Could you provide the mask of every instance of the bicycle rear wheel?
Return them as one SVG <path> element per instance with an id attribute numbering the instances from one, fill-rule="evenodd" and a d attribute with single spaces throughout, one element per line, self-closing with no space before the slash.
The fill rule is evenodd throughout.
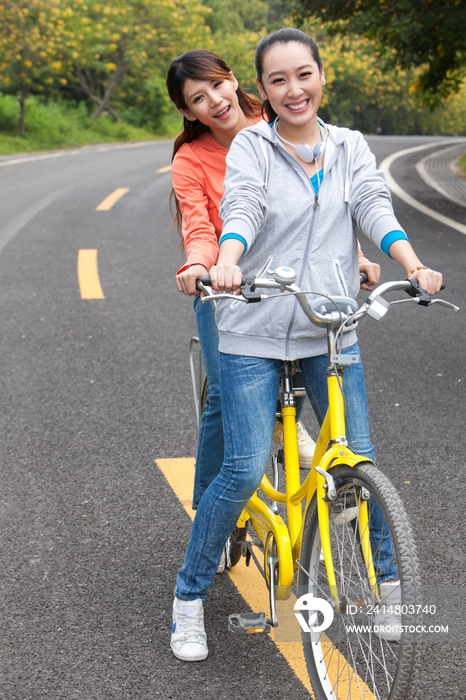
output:
<path id="1" fill-rule="evenodd" d="M 310 632 L 302 632 L 302 636 L 307 667 L 316 700 L 373 700 L 409 700 L 412 694 L 417 667 L 419 633 L 416 627 L 420 616 L 421 600 L 420 577 L 412 532 L 404 506 L 389 479 L 372 465 L 363 463 L 353 468 L 342 466 L 331 470 L 337 489 L 337 499 L 330 503 L 330 539 L 341 609 L 335 610 L 332 624 L 324 631 L 313 631 L 315 623 L 308 613 L 302 613 Z M 315 495 L 306 514 L 298 580 L 298 596 L 307 594 L 332 602 L 326 569 L 323 560 Z M 363 536 L 360 514 L 362 501 L 367 501 L 370 513 L 379 506 L 384 517 L 380 518 L 382 533 L 378 536 L 371 533 L 372 558 L 378 579 L 392 575 L 393 568 L 382 570 L 382 556 L 387 566 L 387 556 L 382 554 L 380 543 L 388 544 L 392 553 L 389 564 L 395 567 L 401 586 L 401 597 L 396 604 L 385 606 L 376 599 L 368 582 L 367 565 L 363 558 L 360 543 Z M 381 627 L 382 613 L 402 613 L 400 641 L 387 641 Z"/>

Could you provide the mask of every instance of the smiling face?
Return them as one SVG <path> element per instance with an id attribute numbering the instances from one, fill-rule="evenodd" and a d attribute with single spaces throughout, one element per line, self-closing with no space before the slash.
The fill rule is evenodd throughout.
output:
<path id="1" fill-rule="evenodd" d="M 181 114 L 190 121 L 198 120 L 210 129 L 215 140 L 228 147 L 238 131 L 249 123 L 240 107 L 236 91 L 239 84 L 231 74 L 229 78 L 210 80 L 197 80 L 187 79 L 184 84 L 183 93 L 184 99 L 187 109 L 180 109 Z"/>
<path id="2" fill-rule="evenodd" d="M 280 119 L 280 131 L 293 131 L 314 128 L 316 124 L 317 111 L 320 105 L 322 94 L 322 87 L 325 82 L 323 69 L 319 69 L 310 49 L 302 43 L 293 41 L 286 43 L 276 43 L 267 50 L 263 58 L 262 83 L 257 83 L 263 99 L 268 99 L 273 109 Z"/>

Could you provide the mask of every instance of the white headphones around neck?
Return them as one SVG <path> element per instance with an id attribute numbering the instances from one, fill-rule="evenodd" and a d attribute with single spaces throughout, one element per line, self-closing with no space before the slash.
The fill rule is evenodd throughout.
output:
<path id="1" fill-rule="evenodd" d="M 313 147 L 307 143 L 301 143 L 297 145 L 290 142 L 285 139 L 278 133 L 277 126 L 277 122 L 280 120 L 278 116 L 273 123 L 273 128 L 276 134 L 281 141 L 294 148 L 297 156 L 305 163 L 311 163 L 320 159 L 323 155 L 325 151 L 327 138 L 328 134 L 325 128 L 325 135 L 322 139 L 322 125 L 319 120 L 318 123 L 320 134 L 322 140 Z"/>

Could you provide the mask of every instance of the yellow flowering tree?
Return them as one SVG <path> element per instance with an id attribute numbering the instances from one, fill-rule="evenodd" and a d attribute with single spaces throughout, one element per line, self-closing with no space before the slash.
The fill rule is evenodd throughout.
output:
<path id="1" fill-rule="evenodd" d="M 98 104 L 92 118 L 96 119 L 104 112 L 108 112 L 117 120 L 118 116 L 111 102 L 117 89 L 125 80 L 126 92 L 143 84 L 144 80 L 155 73 L 160 75 L 177 53 L 199 45 L 208 46 L 211 42 L 209 29 L 205 24 L 205 17 L 210 11 L 196 0 L 113 0 L 106 2 L 91 0 L 70 0 L 67 10 L 67 27 L 70 37 L 68 41 L 69 55 L 73 67 L 71 79 L 77 83 L 88 99 Z"/>
<path id="2" fill-rule="evenodd" d="M 66 84 L 70 65 L 67 59 L 67 40 L 63 15 L 60 0 L 0 0 L 0 92 L 18 95 L 20 108 L 18 128 L 21 134 L 25 130 L 25 104 L 29 94 L 44 94 L 52 87 Z"/>
<path id="3" fill-rule="evenodd" d="M 205 17 L 212 11 L 197 0 L 109 0 L 101 2 L 94 0 L 0 0 L 0 92 L 18 95 L 20 106 L 19 131 L 23 133 L 25 126 L 25 103 L 30 94 L 47 94 L 53 89 L 75 87 L 97 106 L 93 114 L 95 120 L 105 111 L 118 120 L 118 115 L 111 102 L 124 80 L 126 94 L 137 91 L 149 76 L 164 74 L 172 58 L 183 51 L 197 46 L 212 47 L 210 28 L 205 23 Z"/>

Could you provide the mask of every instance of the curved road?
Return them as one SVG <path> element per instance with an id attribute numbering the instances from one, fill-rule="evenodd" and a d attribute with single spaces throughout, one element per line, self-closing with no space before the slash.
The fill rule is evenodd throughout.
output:
<path id="1" fill-rule="evenodd" d="M 205 609 L 210 655 L 205 664 L 183 664 L 172 657 L 168 644 L 174 577 L 189 535 L 190 520 L 154 460 L 194 456 L 196 430 L 187 359 L 187 341 L 195 331 L 189 300 L 176 293 L 173 278 L 179 263 L 178 234 L 169 230 L 169 209 L 171 141 L 100 148 L 92 147 L 64 153 L 0 159 L 0 501 L 1 594 L 0 699 L 34 700 L 194 698 L 198 700 L 236 700 L 240 695 L 272 700 L 309 698 L 308 692 L 269 638 L 256 635 L 246 641 L 227 632 L 226 615 L 246 607 L 229 576 L 217 577 Z M 366 371 L 373 435 L 380 464 L 400 489 L 416 533 L 425 585 L 425 603 L 437 605 L 436 624 L 449 624 L 449 633 L 426 637 L 416 700 L 464 698 L 465 534 L 464 465 L 465 315 L 407 305 L 396 309 L 380 324 L 366 322 L 360 329 Z M 466 236 L 436 221 L 394 197 L 396 210 L 424 262 L 445 271 L 445 297 L 466 309 L 464 266 Z M 399 185 L 422 203 L 465 225 L 466 208 L 446 199 L 420 179 L 415 164 L 428 150 L 398 158 L 390 171 Z M 380 162 L 392 153 L 427 143 L 436 149 L 437 138 L 371 137 L 369 141 Z M 396 265 L 363 240 L 365 254 L 382 263 L 384 280 L 400 275 Z M 96 210 L 115 191 L 114 201 Z"/>

